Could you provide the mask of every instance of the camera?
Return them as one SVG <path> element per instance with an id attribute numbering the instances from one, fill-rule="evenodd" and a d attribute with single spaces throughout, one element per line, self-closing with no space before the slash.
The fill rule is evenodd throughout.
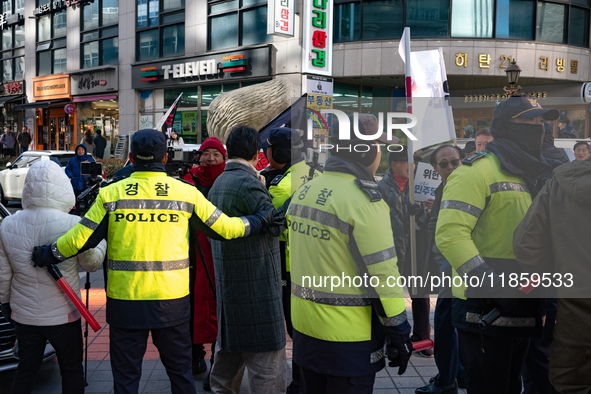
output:
<path id="1" fill-rule="evenodd" d="M 167 154 L 168 152 L 168 160 L 166 164 L 166 171 L 169 176 L 177 176 L 182 179 L 193 166 L 193 164 L 199 163 L 198 157 L 203 151 L 194 149 L 192 150 L 185 150 L 181 147 L 168 147 Z"/>
<path id="2" fill-rule="evenodd" d="M 96 162 L 85 162 L 81 163 L 81 174 L 84 175 L 90 176 L 92 178 L 103 175 L 102 174 L 102 163 Z"/>
<path id="3" fill-rule="evenodd" d="M 85 214 L 97 198 L 100 187 L 107 183 L 102 179 L 102 163 L 96 162 L 83 162 L 81 165 L 81 174 L 88 177 L 86 180 L 86 185 L 87 189 L 78 196 L 76 202 L 75 213 L 80 214 Z"/>

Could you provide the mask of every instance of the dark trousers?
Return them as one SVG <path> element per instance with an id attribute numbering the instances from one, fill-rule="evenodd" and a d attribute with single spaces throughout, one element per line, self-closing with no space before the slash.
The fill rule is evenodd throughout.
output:
<path id="1" fill-rule="evenodd" d="M 455 380 L 462 381 L 464 380 L 465 371 L 461 361 L 458 336 L 455 328 L 452 323 L 452 301 L 453 295 L 450 287 L 440 286 L 438 297 L 434 315 L 434 354 L 435 362 L 439 371 L 436 380 L 443 385 L 453 384 Z M 440 273 L 448 276 L 452 276 L 452 269 L 450 264 L 444 257 L 436 259 L 440 269 Z"/>
<path id="2" fill-rule="evenodd" d="M 461 351 L 466 370 L 465 383 L 468 394 L 520 394 L 522 390 L 521 372 L 525 359 L 529 343 L 529 338 L 515 337 L 495 337 L 464 331 L 458 330 Z"/>
<path id="3" fill-rule="evenodd" d="M 287 277 L 286 283 L 289 285 L 283 287 L 283 293 L 282 298 L 283 308 L 287 331 L 291 339 L 293 339 L 293 327 L 291 315 L 291 293 L 289 289 L 290 279 L 290 274 L 286 273 Z M 292 381 L 289 385 L 288 394 L 296 394 L 299 392 L 300 382 L 300 366 L 292 359 Z"/>
<path id="4" fill-rule="evenodd" d="M 317 373 L 304 367 L 300 367 L 301 374 L 300 385 L 301 386 L 300 393 L 303 394 L 369 394 L 373 393 L 373 388 L 375 380 L 375 374 L 358 377 L 346 377 L 334 376 Z"/>
<path id="5" fill-rule="evenodd" d="M 20 147 L 20 152 L 21 154 L 28 151 L 28 146 L 26 147 Z"/>
<path id="6" fill-rule="evenodd" d="M 62 394 L 78 393 L 84 393 L 83 352 L 83 344 L 80 318 L 75 322 L 53 326 L 34 326 L 21 324 L 13 321 L 19 350 L 19 362 L 10 391 L 11 394 L 24 394 L 31 393 L 42 363 L 47 339 L 56 350 L 62 381 Z"/>
<path id="7" fill-rule="evenodd" d="M 524 389 L 523 394 L 554 394 L 558 393 L 552 386 L 549 380 L 549 362 L 550 350 L 553 340 L 553 333 L 557 312 L 557 298 L 545 299 L 546 319 L 541 338 L 531 338 L 522 374 L 524 381 Z"/>
<path id="8" fill-rule="evenodd" d="M 173 394 L 196 393 L 194 378 L 192 374 L 192 346 L 189 328 L 189 321 L 180 325 L 157 329 L 124 329 L 110 326 L 110 347 L 111 365 L 114 381 L 115 394 L 124 393 L 134 394 L 138 393 L 141 372 L 142 360 L 146 351 L 148 336 L 151 331 L 153 343 L 159 351 L 160 357 L 171 382 L 171 389 Z"/>
<path id="9" fill-rule="evenodd" d="M 13 147 L 12 149 L 4 148 L 3 151 L 4 156 L 6 157 L 10 157 L 15 156 L 15 150 Z"/>
<path id="10" fill-rule="evenodd" d="M 430 306 L 430 298 L 427 296 L 423 297 L 417 298 L 412 298 L 413 327 L 413 341 L 418 341 L 423 340 L 430 339 L 430 324 L 429 320 Z"/>

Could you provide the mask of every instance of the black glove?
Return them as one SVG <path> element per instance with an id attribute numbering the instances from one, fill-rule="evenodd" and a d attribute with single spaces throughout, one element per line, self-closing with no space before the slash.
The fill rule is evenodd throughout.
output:
<path id="1" fill-rule="evenodd" d="M 263 227 L 263 223 L 261 218 L 259 216 L 255 215 L 249 215 L 245 217 L 248 221 L 250 224 L 250 231 L 248 235 L 251 235 L 260 233 Z"/>
<path id="2" fill-rule="evenodd" d="M 437 222 L 435 221 L 430 221 L 427 226 L 427 230 L 432 233 L 435 234 L 436 230 Z"/>
<path id="3" fill-rule="evenodd" d="M 409 214 L 415 216 L 423 213 L 424 211 L 420 204 L 416 203 L 413 204 L 407 203 L 407 209 Z"/>
<path id="4" fill-rule="evenodd" d="M 5 321 L 11 322 L 11 315 L 12 311 L 10 305 L 10 303 L 4 303 L 0 305 L 1 312 L 4 317 L 7 320 Z"/>
<path id="5" fill-rule="evenodd" d="M 398 371 L 398 375 L 404 374 L 413 351 L 414 350 L 413 345 L 410 339 L 403 342 L 397 341 L 388 341 L 386 349 L 387 349 L 387 356 L 389 360 L 389 367 L 399 367 Z"/>
<path id="6" fill-rule="evenodd" d="M 34 262 L 35 266 L 41 267 L 45 267 L 52 264 L 57 264 L 61 262 L 53 254 L 51 249 L 51 245 L 44 245 L 42 246 L 38 246 L 34 247 L 32 258 L 33 262 Z"/>

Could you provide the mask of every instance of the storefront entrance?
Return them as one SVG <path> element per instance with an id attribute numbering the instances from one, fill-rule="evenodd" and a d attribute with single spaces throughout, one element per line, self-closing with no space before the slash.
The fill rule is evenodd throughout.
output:
<path id="1" fill-rule="evenodd" d="M 73 133 L 73 129 L 70 116 L 66 114 L 63 108 L 51 108 L 47 109 L 37 109 L 38 116 L 43 116 L 43 123 L 37 125 L 37 137 L 38 145 L 41 145 L 43 150 L 73 150 L 76 144 Z"/>

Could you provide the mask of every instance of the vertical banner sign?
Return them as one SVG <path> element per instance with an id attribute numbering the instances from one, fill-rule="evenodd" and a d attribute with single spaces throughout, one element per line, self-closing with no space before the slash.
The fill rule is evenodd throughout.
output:
<path id="1" fill-rule="evenodd" d="M 328 76 L 332 76 L 333 12 L 333 0 L 304 0 L 303 23 L 303 31 L 302 72 L 305 73 Z"/>
<path id="2" fill-rule="evenodd" d="M 289 37 L 294 37 L 294 6 L 295 0 L 268 0 L 267 17 L 267 34 Z"/>
<path id="3" fill-rule="evenodd" d="M 164 133 L 167 140 L 171 138 L 171 134 L 173 126 L 178 105 L 183 93 L 181 93 L 172 105 L 167 112 L 158 122 L 154 128 L 156 130 L 161 131 Z"/>
<path id="4" fill-rule="evenodd" d="M 323 109 L 333 109 L 333 79 L 313 76 L 307 76 L 307 84 L 306 88 L 307 96 L 307 108 L 319 112 Z M 313 146 L 316 147 L 328 143 L 327 137 L 327 130 L 324 128 L 318 128 L 321 124 L 313 122 L 314 141 Z M 331 114 L 327 114 L 326 118 L 328 127 L 331 127 Z M 308 116 L 312 116 L 309 113 Z"/>

